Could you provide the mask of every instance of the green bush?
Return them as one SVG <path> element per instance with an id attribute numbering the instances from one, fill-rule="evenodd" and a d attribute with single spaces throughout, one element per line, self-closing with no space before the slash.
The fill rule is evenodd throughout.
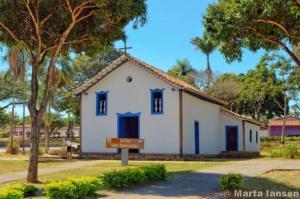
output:
<path id="1" fill-rule="evenodd" d="M 38 190 L 38 188 L 31 184 L 14 184 L 16 185 L 11 185 L 10 188 L 13 189 L 17 190 L 22 192 L 24 197 L 34 196 L 35 194 Z"/>
<path id="2" fill-rule="evenodd" d="M 6 131 L 0 130 L 0 138 L 8 138 L 9 137 L 9 133 Z"/>
<path id="3" fill-rule="evenodd" d="M 281 158 L 282 156 L 282 150 L 280 149 L 272 149 L 270 152 L 270 157 L 273 158 Z"/>
<path id="4" fill-rule="evenodd" d="M 242 189 L 243 179 L 241 174 L 233 173 L 228 173 L 230 174 L 223 175 L 220 180 L 221 188 L 222 191 L 229 190 Z"/>
<path id="5" fill-rule="evenodd" d="M 106 187 L 118 189 L 128 187 L 144 182 L 148 181 L 161 180 L 165 179 L 166 175 L 166 170 L 164 166 L 165 165 L 150 165 L 152 166 L 148 166 L 132 169 L 128 169 L 116 171 L 112 171 L 104 174 L 103 178 L 102 176 L 103 182 Z"/>
<path id="6" fill-rule="evenodd" d="M 23 199 L 24 197 L 24 195 L 22 191 L 23 190 L 17 189 L 15 187 L 11 186 L 7 186 L 7 187 L 1 189 L 0 192 L 0 199 Z"/>
<path id="7" fill-rule="evenodd" d="M 164 180 L 166 176 L 166 170 L 164 166 L 165 165 L 152 165 L 150 166 L 146 166 L 142 167 L 143 172 L 147 179 L 147 180 L 151 181 L 152 180 Z"/>
<path id="8" fill-rule="evenodd" d="M 282 150 L 282 157 L 287 158 L 289 158 L 294 159 L 297 155 L 297 145 L 293 144 L 289 144 L 285 146 L 284 147 Z"/>
<path id="9" fill-rule="evenodd" d="M 11 143 L 9 142 L 7 143 L 6 148 L 6 153 L 13 154 L 18 154 L 19 150 L 19 144 L 15 141 L 14 140 L 11 148 Z"/>
<path id="10" fill-rule="evenodd" d="M 47 196 L 51 199 L 81 199 L 87 196 L 95 194 L 95 193 L 101 186 L 101 181 L 97 178 L 92 178 L 87 177 L 83 178 L 78 178 L 70 179 L 66 181 L 54 182 L 47 184 L 45 187 L 46 196 Z"/>

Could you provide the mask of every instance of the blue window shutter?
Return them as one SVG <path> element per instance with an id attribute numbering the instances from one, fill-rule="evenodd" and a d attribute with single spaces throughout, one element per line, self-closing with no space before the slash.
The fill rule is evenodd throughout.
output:
<path id="1" fill-rule="evenodd" d="M 252 130 L 250 129 L 249 142 L 252 142 Z"/>
<path id="2" fill-rule="evenodd" d="M 256 130 L 256 143 L 258 143 L 258 132 Z"/>
<path id="3" fill-rule="evenodd" d="M 108 94 L 107 96 L 108 91 L 102 91 L 100 92 L 96 92 L 96 116 L 103 116 L 107 115 L 108 105 Z"/>

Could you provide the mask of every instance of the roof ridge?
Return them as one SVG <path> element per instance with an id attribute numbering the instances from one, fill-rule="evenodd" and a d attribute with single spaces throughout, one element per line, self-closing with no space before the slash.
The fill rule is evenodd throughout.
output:
<path id="1" fill-rule="evenodd" d="M 87 81 L 79 87 L 73 90 L 73 94 L 78 94 L 84 92 L 113 70 L 119 66 L 123 63 L 127 61 L 131 61 L 135 64 L 140 65 L 145 68 L 149 70 L 157 76 L 166 81 L 170 84 L 193 94 L 202 96 L 203 98 L 208 99 L 214 102 L 215 103 L 222 105 L 228 104 L 224 101 L 215 97 L 209 95 L 197 88 L 185 82 L 184 81 L 172 76 L 161 70 L 139 59 L 134 57 L 127 53 L 125 53 L 122 55 L 100 71 L 93 77 L 91 79 Z"/>

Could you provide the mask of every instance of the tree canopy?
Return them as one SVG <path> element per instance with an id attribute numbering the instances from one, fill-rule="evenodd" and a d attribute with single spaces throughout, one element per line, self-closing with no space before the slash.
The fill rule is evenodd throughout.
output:
<path id="1" fill-rule="evenodd" d="M 300 68 L 300 58 L 296 55 L 291 46 L 298 46 L 300 41 L 300 1 L 296 0 L 264 0 L 266 1 L 250 0 L 245 1 L 237 0 L 219 0 L 218 2 L 210 5 L 204 18 L 204 23 L 207 33 L 215 40 L 220 42 L 220 50 L 225 56 L 228 62 L 242 59 L 243 48 L 247 48 L 252 51 L 256 51 L 261 48 L 262 48 L 268 51 L 273 50 L 283 49 Z"/>
<path id="2" fill-rule="evenodd" d="M 69 57 L 71 53 L 80 54 L 78 53 L 92 54 L 111 45 L 115 40 L 124 39 L 125 35 L 124 28 L 129 22 L 133 22 L 133 27 L 136 28 L 140 25 L 145 25 L 147 14 L 147 8 L 145 0 L 42 0 L 32 0 L 14 1 L 0 0 L 0 43 L 5 46 L 16 46 L 25 51 L 28 56 L 30 65 L 31 89 L 28 106 L 32 121 L 31 142 L 31 147 L 28 174 L 27 178 L 28 182 L 37 182 L 39 139 L 39 131 L 44 114 L 50 97 L 52 97 L 57 85 L 56 81 L 58 77 L 57 62 L 61 56 Z M 46 73 L 43 89 L 40 88 L 38 74 L 44 63 L 46 65 L 45 69 Z"/>

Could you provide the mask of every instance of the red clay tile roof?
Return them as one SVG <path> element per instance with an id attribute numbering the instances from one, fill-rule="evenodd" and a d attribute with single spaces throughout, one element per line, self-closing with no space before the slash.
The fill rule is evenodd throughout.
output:
<path id="1" fill-rule="evenodd" d="M 220 110 L 222 112 L 224 112 L 232 115 L 236 117 L 241 120 L 243 120 L 250 123 L 255 124 L 259 126 L 265 127 L 264 126 L 266 125 L 262 122 L 258 121 L 251 118 L 246 117 L 239 114 L 231 111 L 223 107 L 221 107 Z"/>
<path id="2" fill-rule="evenodd" d="M 286 118 L 286 126 L 300 126 L 300 118 Z M 275 119 L 271 120 L 269 125 L 272 126 L 282 126 L 283 124 L 283 119 L 281 118 L 277 119 Z"/>
<path id="3" fill-rule="evenodd" d="M 113 62 L 98 73 L 92 78 L 86 82 L 81 86 L 77 88 L 73 91 L 74 94 L 78 94 L 82 93 L 86 91 L 95 84 L 111 72 L 117 68 L 124 63 L 128 61 L 144 69 L 148 72 L 152 74 L 166 82 L 171 85 L 186 92 L 200 97 L 204 99 L 205 100 L 221 105 L 226 105 L 227 103 L 222 100 L 219 99 L 208 95 L 198 89 L 187 83 L 172 76 L 138 59 L 133 57 L 126 53 L 125 53 Z"/>

